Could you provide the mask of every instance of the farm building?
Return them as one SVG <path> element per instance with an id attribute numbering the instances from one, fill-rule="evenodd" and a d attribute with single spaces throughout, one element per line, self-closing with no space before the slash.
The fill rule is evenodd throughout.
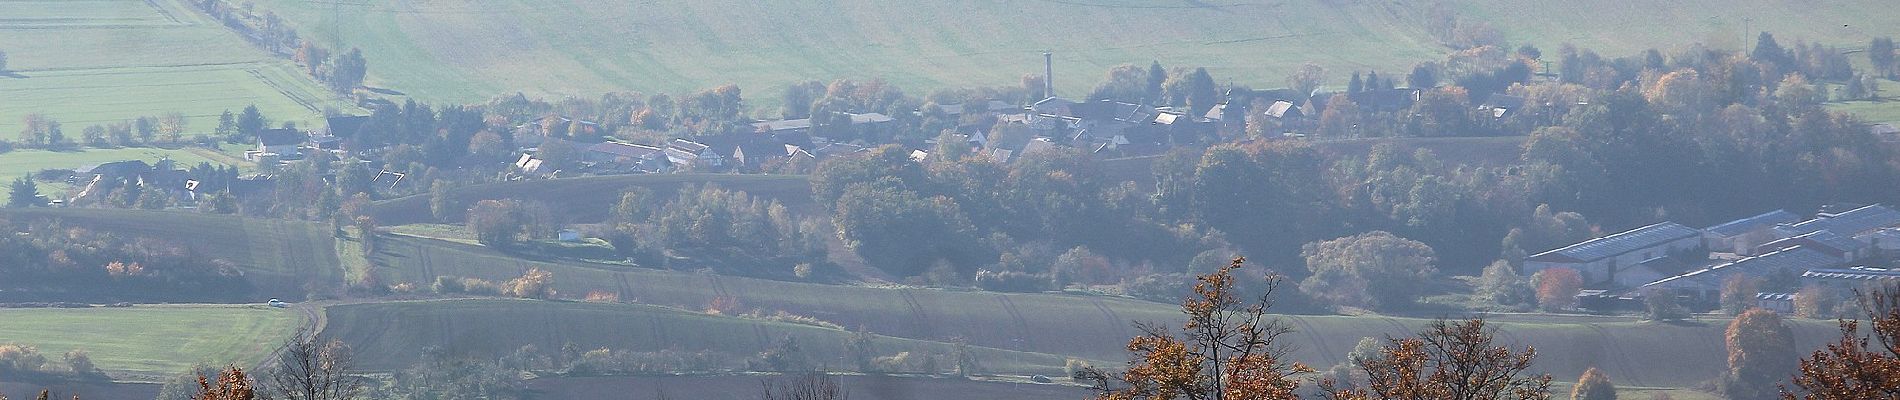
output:
<path id="1" fill-rule="evenodd" d="M 668 169 L 668 159 L 665 150 L 657 147 L 635 144 L 612 142 L 602 142 L 588 147 L 586 157 L 590 161 L 600 163 L 610 163 L 620 166 L 633 168 L 645 171 L 659 172 Z"/>
<path id="2" fill-rule="evenodd" d="M 1581 274 L 1587 287 L 1604 287 L 1626 279 L 1618 279 L 1617 274 L 1660 257 L 1693 253 L 1702 248 L 1702 235 L 1700 231 L 1672 222 L 1663 222 L 1540 253 L 1526 258 L 1524 265 L 1524 273 L 1534 273 L 1545 269 L 1562 267 L 1574 269 Z"/>
<path id="3" fill-rule="evenodd" d="M 1857 261 L 1872 257 L 1872 247 L 1859 240 L 1835 233 L 1829 230 L 1821 230 L 1774 241 L 1757 246 L 1754 253 L 1761 254 L 1782 249 L 1800 246 L 1826 253 L 1837 258 L 1844 263 Z"/>
<path id="4" fill-rule="evenodd" d="M 1710 251 L 1734 253 L 1740 255 L 1753 255 L 1755 246 L 1777 239 L 1773 230 L 1777 225 L 1797 223 L 1801 220 L 1798 215 L 1784 210 L 1775 210 L 1770 212 L 1709 227 L 1703 230 L 1704 240 Z"/>
<path id="5" fill-rule="evenodd" d="M 1786 315 L 1791 315 L 1794 311 L 1794 300 L 1799 295 L 1787 293 L 1773 293 L 1763 292 L 1756 294 L 1755 298 L 1756 302 L 1756 307 Z"/>
<path id="6" fill-rule="evenodd" d="M 1828 230 L 1838 234 L 1854 237 L 1858 237 L 1885 228 L 1900 226 L 1900 211 L 1876 204 L 1855 208 L 1844 212 L 1834 213 L 1823 213 L 1812 219 L 1789 225 L 1783 225 L 1775 228 L 1778 238 L 1787 238 L 1822 230 Z"/>
<path id="7" fill-rule="evenodd" d="M 1852 267 L 1835 269 L 1814 269 L 1804 272 L 1801 276 L 1801 282 L 1803 286 L 1816 286 L 1832 289 L 1836 294 L 1844 297 L 1851 296 L 1854 290 L 1861 289 L 1880 284 L 1900 283 L 1900 269 L 1896 269 L 1865 267 Z"/>
<path id="8" fill-rule="evenodd" d="M 708 167 L 722 167 L 724 157 L 707 145 L 689 140 L 676 138 L 669 142 L 667 147 L 664 151 L 667 158 L 673 165 Z"/>
<path id="9" fill-rule="evenodd" d="M 1710 267 L 1663 279 L 1642 286 L 1642 289 L 1660 288 L 1673 290 L 1677 293 L 1701 299 L 1712 299 L 1719 294 L 1724 281 L 1729 277 L 1739 274 L 1759 278 L 1783 273 L 1798 274 L 1813 270 L 1834 267 L 1843 264 L 1836 257 L 1820 251 L 1800 246 L 1795 246 Z"/>

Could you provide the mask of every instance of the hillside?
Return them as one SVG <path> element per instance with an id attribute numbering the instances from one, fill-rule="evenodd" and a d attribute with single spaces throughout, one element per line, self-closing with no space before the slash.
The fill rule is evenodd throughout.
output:
<path id="1" fill-rule="evenodd" d="M 217 126 L 218 115 L 227 109 L 236 112 L 253 103 L 271 120 L 297 122 L 303 127 L 320 118 L 327 107 L 347 111 L 355 107 L 336 97 L 288 62 L 257 49 L 216 21 L 197 13 L 179 0 L 31 0 L 0 2 L 0 51 L 6 52 L 8 73 L 0 73 L 0 90 L 9 100 L 0 103 L 0 132 L 9 140 L 22 129 L 24 115 L 40 112 L 62 123 L 67 136 L 76 138 L 84 126 L 103 125 L 145 116 L 157 117 L 178 111 L 189 118 L 186 134 L 208 133 Z"/>
<path id="2" fill-rule="evenodd" d="M 1016 85 L 1023 74 L 1041 73 L 1041 50 L 1055 51 L 1058 92 L 1082 96 L 1113 65 L 1158 60 L 1169 66 L 1207 66 L 1217 79 L 1260 87 L 1279 87 L 1287 73 L 1309 61 L 1326 66 L 1340 86 L 1351 70 L 1405 71 L 1416 62 L 1439 59 L 1448 49 L 1424 29 L 1430 3 L 1297 0 L 1266 2 L 1158 0 L 1076 0 L 1016 2 L 958 2 L 839 0 L 786 2 L 708 1 L 629 2 L 590 0 L 464 2 L 426 1 L 353 3 L 262 0 L 257 5 L 285 17 L 307 35 L 340 48 L 362 47 L 371 65 L 372 85 L 388 87 L 424 100 L 470 102 L 514 92 L 591 97 L 607 91 L 686 92 L 736 82 L 754 105 L 777 103 L 779 90 L 792 81 L 881 78 L 919 94 L 941 87 Z M 1534 43 L 1551 55 L 1565 41 L 1617 57 L 1652 47 L 1667 49 L 1696 42 L 1734 48 L 1750 30 L 1856 48 L 1876 36 L 1900 34 L 1892 6 L 1880 0 L 1851 0 L 1821 4 L 1767 0 L 1636 0 L 1605 8 L 1597 3 L 1514 0 L 1456 1 L 1459 18 L 1490 24 L 1512 43 Z"/>
<path id="3" fill-rule="evenodd" d="M 678 310 L 703 310 L 718 297 L 731 298 L 742 310 L 783 311 L 932 346 L 958 339 L 990 350 L 1027 371 L 1061 366 L 1046 355 L 1120 361 L 1124 342 L 1135 333 L 1132 321 L 1168 322 L 1181 315 L 1173 305 L 1115 297 L 1059 294 L 1023 294 L 914 288 L 825 285 L 607 265 L 526 260 L 478 246 L 404 236 L 385 236 L 373 261 L 383 282 L 428 284 L 438 276 L 462 276 L 504 281 L 533 266 L 553 272 L 555 289 L 573 298 L 594 291 L 614 292 L 623 300 L 655 306 L 486 300 L 332 306 L 327 333 L 382 349 L 364 353 L 380 354 L 379 369 L 404 365 L 421 345 L 447 345 L 470 351 L 504 352 L 526 341 L 573 341 L 616 346 L 713 347 L 737 327 L 742 336 L 728 339 L 756 345 L 758 334 L 746 325 L 762 325 L 769 332 L 798 332 L 822 343 L 839 333 L 807 326 L 703 316 Z M 1622 384 L 1647 387 L 1690 387 L 1713 375 L 1725 364 L 1720 333 L 1728 321 L 1714 317 L 1681 325 L 1648 323 L 1625 317 L 1495 315 L 1504 340 L 1538 347 L 1539 367 L 1566 381 L 1590 366 L 1602 367 Z M 196 238 L 207 252 L 236 260 L 253 274 L 279 273 L 277 281 L 305 278 L 335 279 L 336 263 L 317 248 L 334 241 L 314 224 L 284 222 L 273 224 L 235 217 L 169 212 L 72 209 L 6 212 L 6 218 L 58 217 L 70 224 L 133 234 Z M 1400 335 L 1424 325 L 1430 318 L 1379 316 L 1286 316 L 1299 332 L 1292 336 L 1293 358 L 1321 366 L 1337 363 L 1361 337 Z M 1831 323 L 1807 320 L 1796 324 L 1797 348 L 1815 348 L 1834 334 Z M 150 367 L 112 367 L 137 370 Z"/>
<path id="4" fill-rule="evenodd" d="M 596 290 L 616 293 L 624 300 L 698 310 L 720 297 L 731 297 L 744 307 L 806 315 L 850 327 L 863 327 L 883 335 L 937 341 L 961 338 L 973 345 L 1102 360 L 1121 360 L 1124 341 L 1136 334 L 1132 322 L 1169 322 L 1180 315 L 1178 308 L 1167 304 L 1113 297 L 823 285 L 659 270 L 525 261 L 477 247 L 429 239 L 399 237 L 386 240 L 379 264 L 387 267 L 385 282 L 430 282 L 434 276 L 470 276 L 504 281 L 533 266 L 554 272 L 556 289 L 573 296 Z M 1495 316 L 1506 340 L 1539 348 L 1539 366 L 1564 380 L 1572 380 L 1586 368 L 1595 365 L 1618 377 L 1619 384 L 1655 387 L 1690 387 L 1715 375 L 1724 364 L 1721 336 L 1727 320 L 1715 319 L 1680 325 L 1646 323 L 1630 318 L 1576 316 L 1500 316 Z M 1296 359 L 1318 365 L 1338 364 L 1359 338 L 1405 334 L 1431 321 L 1427 318 L 1371 316 L 1287 316 L 1296 329 L 1292 353 Z M 1816 321 L 1796 324 L 1798 348 L 1815 348 L 1832 335 L 1832 324 Z M 486 329 L 479 323 L 429 329 Z M 533 327 L 546 327 L 563 322 L 534 319 Z"/>
<path id="5" fill-rule="evenodd" d="M 326 227 L 310 222 L 246 218 L 235 216 L 194 213 L 186 211 L 156 211 L 90 208 L 86 209 L 7 209 L 0 212 L 0 217 L 17 222 L 45 219 L 57 220 L 66 225 L 125 235 L 156 238 L 187 245 L 192 251 L 236 263 L 258 289 L 259 301 L 272 297 L 303 299 L 304 283 L 314 280 L 341 282 L 342 276 L 336 239 Z"/>

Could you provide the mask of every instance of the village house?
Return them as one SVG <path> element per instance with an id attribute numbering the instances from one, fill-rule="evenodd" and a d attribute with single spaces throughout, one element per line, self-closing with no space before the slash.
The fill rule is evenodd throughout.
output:
<path id="1" fill-rule="evenodd" d="M 1477 108 L 1494 119 L 1503 119 L 1515 115 L 1524 106 L 1526 99 L 1522 97 L 1509 95 L 1499 93 L 1495 93 L 1488 96 Z"/>
<path id="2" fill-rule="evenodd" d="M 247 158 L 258 160 L 273 157 L 280 159 L 299 159 L 302 155 L 298 147 L 303 144 L 307 137 L 294 128 L 279 128 L 277 129 L 267 129 L 259 133 L 257 138 L 258 146 L 255 150 L 247 152 Z"/>
<path id="3" fill-rule="evenodd" d="M 1775 210 L 1769 212 L 1709 227 L 1703 230 L 1704 241 L 1711 252 L 1733 253 L 1739 255 L 1752 255 L 1756 246 L 1778 239 L 1773 229 L 1778 225 L 1795 223 L 1801 220 L 1799 216 L 1785 210 Z"/>
<path id="4" fill-rule="evenodd" d="M 602 142 L 588 147 L 585 159 L 598 165 L 648 172 L 663 172 L 669 169 L 669 160 L 665 150 L 657 147 L 637 144 L 614 142 Z"/>
<path id="5" fill-rule="evenodd" d="M 697 168 L 718 168 L 724 165 L 724 156 L 713 150 L 711 146 L 694 141 L 680 138 L 676 138 L 668 142 L 668 146 L 664 149 L 666 157 L 675 166 L 691 166 Z"/>
<path id="6" fill-rule="evenodd" d="M 756 122 L 752 124 L 755 133 L 767 140 L 777 140 L 782 142 L 795 141 L 784 136 L 792 135 L 809 138 L 812 133 L 813 122 L 808 118 L 794 119 Z M 880 113 L 843 113 L 849 118 L 852 128 L 856 130 L 871 130 L 884 129 L 895 120 L 891 117 Z"/>
<path id="7" fill-rule="evenodd" d="M 1663 222 L 1579 243 L 1527 257 L 1523 265 L 1524 273 L 1529 274 L 1551 268 L 1570 268 L 1580 273 L 1586 287 L 1602 287 L 1614 285 L 1619 281 L 1618 274 L 1659 257 L 1683 255 L 1696 252 L 1702 248 L 1701 232 L 1673 222 Z"/>

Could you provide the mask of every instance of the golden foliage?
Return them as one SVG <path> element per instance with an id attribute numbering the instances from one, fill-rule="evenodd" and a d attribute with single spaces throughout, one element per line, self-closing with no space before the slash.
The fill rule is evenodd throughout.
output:
<path id="1" fill-rule="evenodd" d="M 1860 335 L 1860 321 L 1840 320 L 1841 336 L 1839 340 L 1801 360 L 1798 371 L 1791 381 L 1802 394 L 1791 393 L 1784 387 L 1781 394 L 1782 399 L 1830 400 L 1835 399 L 1900 399 L 1900 288 L 1887 287 L 1862 298 L 1863 308 L 1867 310 L 1869 332 Z"/>
<path id="2" fill-rule="evenodd" d="M 240 368 L 232 367 L 220 373 L 215 382 L 203 376 L 199 377 L 200 392 L 192 396 L 192 400 L 254 400 L 256 396 L 252 381 Z"/>
<path id="3" fill-rule="evenodd" d="M 1279 337 L 1292 331 L 1283 322 L 1266 316 L 1271 290 L 1256 302 L 1243 303 L 1236 294 L 1234 271 L 1244 267 L 1245 257 L 1232 260 L 1229 266 L 1198 277 L 1193 296 L 1183 301 L 1182 310 L 1188 317 L 1177 333 L 1165 328 L 1144 324 L 1137 325 L 1146 333 L 1130 340 L 1127 349 L 1133 357 L 1119 378 L 1091 367 L 1078 374 L 1086 380 L 1094 380 L 1102 400 L 1213 400 L 1298 399 L 1295 391 L 1300 384 L 1292 375 L 1314 371 L 1303 364 L 1285 362 L 1283 346 L 1276 343 Z"/>
<path id="4" fill-rule="evenodd" d="M 553 287 L 553 273 L 539 268 L 531 268 L 521 276 L 508 281 L 503 288 L 504 294 L 515 297 L 538 299 L 551 299 L 557 294 Z"/>

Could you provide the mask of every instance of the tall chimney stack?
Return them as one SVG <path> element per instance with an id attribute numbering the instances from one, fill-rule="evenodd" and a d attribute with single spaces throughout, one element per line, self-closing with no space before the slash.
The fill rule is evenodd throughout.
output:
<path id="1" fill-rule="evenodd" d="M 1053 79 L 1053 61 L 1052 54 L 1049 50 L 1042 53 L 1045 57 L 1045 74 L 1044 78 L 1045 84 L 1045 97 L 1051 98 L 1055 97 Z"/>

